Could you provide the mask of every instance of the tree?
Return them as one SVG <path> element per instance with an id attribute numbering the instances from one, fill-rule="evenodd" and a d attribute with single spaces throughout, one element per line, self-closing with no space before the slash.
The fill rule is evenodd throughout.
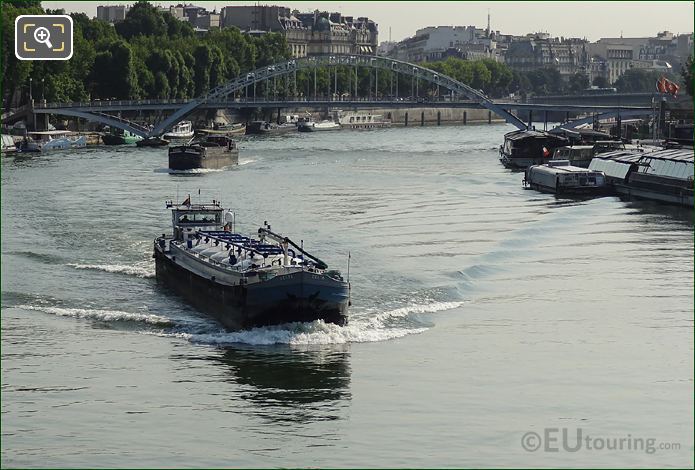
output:
<path id="1" fill-rule="evenodd" d="M 568 91 L 573 94 L 578 94 L 586 90 L 589 86 L 589 79 L 587 75 L 581 72 L 577 72 L 569 77 L 568 86 Z"/>
<path id="2" fill-rule="evenodd" d="M 206 44 L 201 44 L 196 47 L 193 53 L 193 56 L 195 60 L 194 71 L 195 96 L 201 96 L 206 93 L 210 88 L 210 83 L 211 55 L 212 55 L 210 46 Z"/>
<path id="3" fill-rule="evenodd" d="M 663 74 L 657 71 L 649 71 L 644 69 L 632 68 L 623 73 L 614 84 L 618 91 L 622 93 L 635 93 L 656 91 L 655 84 Z"/>
<path id="4" fill-rule="evenodd" d="M 606 88 L 610 85 L 606 77 L 599 75 L 601 76 L 596 76 L 593 80 L 592 85 L 597 87 L 600 88 Z"/>
<path id="5" fill-rule="evenodd" d="M 105 51 L 96 54 L 91 79 L 94 84 L 94 94 L 101 98 L 134 99 L 139 96 L 137 69 L 130 46 L 124 40 L 119 40 L 110 44 Z"/>
<path id="6" fill-rule="evenodd" d="M 134 4 L 128 12 L 124 20 L 116 24 L 115 27 L 119 35 L 126 39 L 129 39 L 139 35 L 150 36 L 162 36 L 167 34 L 167 24 L 161 14 L 156 7 L 146 1 L 141 0 Z"/>
<path id="7" fill-rule="evenodd" d="M 693 55 L 690 55 L 686 61 L 686 62 L 681 68 L 681 77 L 685 86 L 687 94 L 692 97 L 693 96 Z"/>

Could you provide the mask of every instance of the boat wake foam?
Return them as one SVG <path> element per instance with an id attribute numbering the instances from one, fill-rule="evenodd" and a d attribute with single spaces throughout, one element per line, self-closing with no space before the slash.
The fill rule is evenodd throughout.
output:
<path id="1" fill-rule="evenodd" d="M 201 174 L 221 172 L 224 171 L 224 168 L 215 169 L 207 168 L 199 168 L 187 170 L 175 170 L 168 168 L 160 168 L 153 171 L 156 173 L 181 174 L 185 175 L 188 174 Z"/>
<path id="2" fill-rule="evenodd" d="M 145 313 L 137 313 L 114 310 L 93 309 L 85 308 L 69 308 L 45 306 L 25 305 L 18 305 L 16 308 L 27 310 L 38 311 L 59 316 L 96 320 L 111 322 L 121 321 L 142 322 L 154 325 L 166 326 L 170 326 L 174 323 L 170 319 L 158 315 Z"/>
<path id="3" fill-rule="evenodd" d="M 290 323 L 276 326 L 262 327 L 236 332 L 230 332 L 220 329 L 214 331 L 193 333 L 184 331 L 174 332 L 142 332 L 161 336 L 182 338 L 193 343 L 220 346 L 239 344 L 262 345 L 284 344 L 295 345 L 311 345 L 356 343 L 385 341 L 423 332 L 430 329 L 419 325 L 394 327 L 389 325 L 395 319 L 404 319 L 414 314 L 432 313 L 460 307 L 463 302 L 437 302 L 429 304 L 417 304 L 375 314 L 361 316 L 351 319 L 349 325 L 343 326 L 317 321 L 310 323 Z"/>
<path id="4" fill-rule="evenodd" d="M 87 270 L 94 270 L 112 273 L 116 273 L 136 276 L 142 278 L 153 278 L 155 274 L 153 267 L 149 262 L 147 266 L 129 265 L 92 264 L 86 264 L 68 263 L 67 265 L 76 269 Z"/>

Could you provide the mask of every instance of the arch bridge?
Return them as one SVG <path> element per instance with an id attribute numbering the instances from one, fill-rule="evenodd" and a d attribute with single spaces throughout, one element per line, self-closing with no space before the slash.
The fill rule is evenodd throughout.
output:
<path id="1" fill-rule="evenodd" d="M 294 75 L 296 84 L 296 71 L 314 70 L 314 90 L 316 95 L 316 69 L 327 67 L 352 67 L 356 72 L 350 77 L 350 89 L 354 76 L 356 93 L 359 67 L 366 67 L 375 70 L 378 88 L 378 71 L 383 70 L 391 73 L 391 101 L 377 98 L 373 101 L 362 101 L 355 99 L 348 102 L 319 100 L 293 101 L 290 97 L 287 101 L 267 100 L 263 103 L 268 106 L 283 107 L 290 105 L 308 105 L 315 104 L 368 106 L 378 104 L 385 106 L 458 106 L 462 105 L 488 109 L 519 129 L 526 129 L 531 126 L 512 113 L 510 109 L 524 109 L 553 110 L 555 105 L 509 103 L 495 102 L 480 91 L 448 76 L 415 64 L 385 57 L 362 55 L 348 55 L 326 54 L 293 59 L 259 68 L 236 78 L 211 90 L 204 96 L 190 100 L 152 100 L 121 102 L 100 102 L 64 104 L 54 103 L 28 107 L 15 113 L 10 119 L 31 113 L 64 115 L 78 117 L 126 130 L 142 137 L 160 136 L 189 115 L 199 109 L 214 107 L 224 108 L 231 104 L 229 97 L 245 91 L 247 95 L 250 88 L 278 77 Z M 420 80 L 451 92 L 452 101 L 441 101 L 433 103 L 416 100 L 407 102 L 393 100 L 393 76 L 398 90 L 398 75 L 410 77 L 412 92 L 418 89 Z M 172 111 L 150 128 L 109 113 L 130 110 Z M 593 107 L 571 106 L 562 109 L 599 113 L 616 111 L 616 107 Z M 254 93 L 254 100 L 236 100 L 235 107 L 255 107 L 260 105 Z M 652 109 L 631 109 L 634 114 L 648 114 Z M 455 101 L 454 98 L 466 97 L 464 101 Z M 595 118 L 602 119 L 602 113 Z"/>

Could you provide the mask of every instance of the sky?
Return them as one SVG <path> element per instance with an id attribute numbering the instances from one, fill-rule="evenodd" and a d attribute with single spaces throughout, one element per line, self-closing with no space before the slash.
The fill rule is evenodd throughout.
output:
<path id="1" fill-rule="evenodd" d="M 163 6 L 180 3 L 193 3 L 211 10 L 229 5 L 275 4 L 303 11 L 324 10 L 337 11 L 349 16 L 366 16 L 379 24 L 379 42 L 389 40 L 389 29 L 392 40 L 397 41 L 413 35 L 417 29 L 429 26 L 452 25 L 486 27 L 489 9 L 492 29 L 502 33 L 519 35 L 531 32 L 547 32 L 554 36 L 578 37 L 594 41 L 604 37 L 646 37 L 653 37 L 658 32 L 666 30 L 676 33 L 693 33 L 694 1 L 661 2 L 649 1 L 544 1 L 540 2 L 504 1 L 415 2 L 323 1 L 271 1 L 267 2 L 241 1 L 181 1 L 177 2 L 159 1 L 153 3 Z M 134 3 L 126 1 L 43 1 L 43 7 L 53 9 L 64 8 L 68 13 L 76 11 L 95 16 L 97 5 L 113 5 Z"/>

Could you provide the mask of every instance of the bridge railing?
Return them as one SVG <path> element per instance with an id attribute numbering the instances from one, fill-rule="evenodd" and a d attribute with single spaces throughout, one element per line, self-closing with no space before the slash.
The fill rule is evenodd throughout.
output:
<path id="1" fill-rule="evenodd" d="M 454 103 L 476 103 L 469 99 L 452 99 L 449 95 L 445 96 L 421 98 L 416 98 L 409 96 L 401 96 L 385 95 L 368 97 L 345 94 L 318 94 L 310 96 L 298 95 L 294 96 L 244 97 L 236 97 L 228 96 L 216 99 L 209 99 L 204 102 L 209 105 L 214 104 L 225 105 L 223 104 L 242 103 L 259 104 L 271 102 L 327 102 L 373 102 L 396 103 L 409 103 L 420 104 L 449 102 Z M 34 109 L 102 108 L 123 107 L 129 108 L 150 105 L 154 106 L 187 104 L 191 100 L 181 99 L 151 99 L 149 100 L 98 100 L 91 102 L 66 102 L 46 103 L 34 106 Z M 20 107 L 15 113 L 24 110 Z"/>

